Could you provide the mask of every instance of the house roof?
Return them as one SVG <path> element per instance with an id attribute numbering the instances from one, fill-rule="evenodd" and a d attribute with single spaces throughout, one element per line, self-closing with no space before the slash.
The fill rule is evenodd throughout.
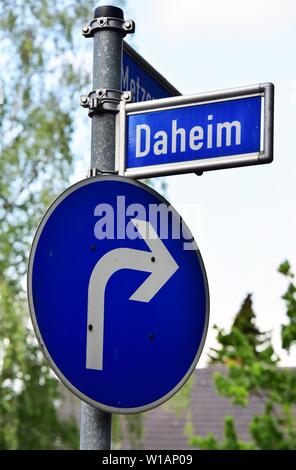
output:
<path id="1" fill-rule="evenodd" d="M 193 375 L 193 383 L 191 391 L 191 397 L 189 409 L 185 410 L 178 415 L 172 410 L 168 410 L 165 405 L 146 413 L 144 419 L 144 430 L 143 449 L 188 449 L 192 448 L 188 444 L 188 437 L 184 430 L 186 422 L 190 418 L 194 433 L 203 436 L 212 433 L 219 439 L 223 439 L 224 433 L 224 420 L 226 416 L 233 416 L 239 438 L 246 441 L 250 441 L 249 428 L 249 424 L 253 416 L 262 412 L 264 405 L 260 399 L 256 397 L 251 397 L 248 406 L 244 407 L 231 405 L 228 398 L 222 397 L 217 393 L 213 380 L 213 374 L 216 372 L 225 372 L 224 366 L 211 366 L 211 367 L 200 369 L 196 369 Z"/>
<path id="2" fill-rule="evenodd" d="M 253 416 L 262 412 L 264 404 L 260 398 L 255 397 L 251 397 L 248 406 L 244 407 L 231 405 L 228 398 L 222 397 L 216 391 L 213 380 L 213 374 L 218 371 L 222 373 L 226 371 L 224 366 L 213 366 L 201 369 L 196 369 L 193 375 L 193 379 L 191 391 L 191 398 L 188 407 L 177 414 L 170 404 L 170 402 L 143 414 L 143 439 L 142 448 L 147 450 L 188 449 L 192 448 L 188 445 L 188 437 L 184 430 L 186 422 L 190 421 L 192 425 L 194 433 L 203 436 L 209 433 L 213 434 L 219 439 L 223 439 L 224 431 L 224 420 L 226 416 L 233 416 L 239 438 L 245 441 L 250 441 L 249 428 L 249 424 Z M 69 392 L 64 392 L 66 399 L 61 414 L 63 416 L 73 415 L 79 425 L 80 415 L 80 401 Z M 130 445 L 127 440 L 124 445 L 124 449 L 130 449 Z"/>

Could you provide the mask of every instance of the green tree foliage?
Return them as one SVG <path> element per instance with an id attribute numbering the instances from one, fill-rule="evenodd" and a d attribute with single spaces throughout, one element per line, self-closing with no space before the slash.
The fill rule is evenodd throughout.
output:
<path id="1" fill-rule="evenodd" d="M 296 448 L 296 421 L 295 417 L 296 395 L 296 374 L 294 370 L 279 367 L 279 359 L 270 341 L 270 333 L 262 334 L 255 325 L 255 316 L 250 295 L 248 295 L 234 321 L 229 333 L 219 330 L 217 337 L 220 348 L 213 351 L 211 362 L 221 363 L 227 366 L 225 374 L 221 373 L 214 374 L 215 385 L 220 394 L 229 398 L 234 405 L 247 406 L 250 396 L 256 396 L 263 403 L 263 411 L 261 415 L 254 416 L 250 423 L 250 443 L 242 442 L 238 439 L 233 419 L 229 416 L 225 421 L 225 437 L 224 442 L 219 442 L 213 434 L 204 437 L 198 436 L 191 436 L 191 443 L 203 449 L 209 448 L 224 449 L 247 449 L 245 448 L 287 450 Z M 287 277 L 290 281 L 287 291 L 282 297 L 285 301 L 287 310 L 287 322 L 282 328 L 282 338 L 283 346 L 286 350 L 290 351 L 296 339 L 295 321 L 296 317 L 296 289 L 293 283 L 293 276 L 289 262 L 284 262 L 278 270 Z"/>
<path id="2" fill-rule="evenodd" d="M 73 421 L 63 422 L 58 418 L 57 412 L 61 403 L 61 399 L 56 379 L 52 377 L 40 351 L 37 346 L 32 331 L 25 326 L 24 316 L 25 310 L 24 300 L 15 292 L 12 300 L 11 296 L 13 293 L 12 288 L 1 284 L 0 289 L 0 314 L 1 318 L 0 341 L 1 361 L 0 365 L 1 373 L 0 400 L 0 449 L 40 449 L 71 448 L 77 446 L 77 429 Z"/>
<path id="3" fill-rule="evenodd" d="M 242 359 L 242 355 L 238 353 L 237 347 L 248 347 L 255 356 L 261 357 L 263 348 L 267 347 L 269 349 L 265 353 L 272 353 L 270 346 L 270 336 L 261 332 L 257 327 L 255 323 L 256 316 L 253 309 L 252 300 L 252 295 L 248 294 L 244 300 L 239 311 L 234 320 L 233 324 L 229 333 L 225 333 L 222 329 L 215 327 L 217 331 L 217 340 L 219 345 L 219 349 L 211 348 L 210 361 L 212 363 L 217 363 L 240 362 Z"/>
<path id="4" fill-rule="evenodd" d="M 294 275 L 292 271 L 291 272 L 291 267 L 288 260 L 281 264 L 278 271 L 289 279 L 289 284 L 288 288 L 286 292 L 282 297 L 286 304 L 287 314 L 287 324 L 283 325 L 282 330 L 282 344 L 284 349 L 290 351 L 292 346 L 295 345 L 296 339 L 296 289 L 295 284 L 293 284 Z"/>
<path id="5" fill-rule="evenodd" d="M 89 18 L 94 6 L 93 2 L 82 0 L 66 0 L 59 2 L 44 0 L 1 0 L 0 13 L 1 73 L 0 84 L 5 101 L 0 107 L 0 220 L 1 224 L 0 237 L 0 449 L 41 449 L 78 448 L 78 431 L 74 423 L 61 421 L 58 412 L 62 403 L 58 383 L 51 373 L 38 348 L 29 321 L 24 289 L 24 276 L 26 272 L 27 257 L 33 233 L 45 209 L 55 196 L 68 186 L 73 164 L 72 140 L 75 127 L 75 110 L 79 111 L 79 96 L 83 88 L 92 82 L 81 64 L 84 56 L 82 48 L 91 46 L 91 41 L 85 41 L 81 35 L 81 27 Z"/>
<path id="6" fill-rule="evenodd" d="M 208 434 L 206 437 L 194 436 L 191 438 L 190 442 L 192 446 L 196 446 L 203 450 L 253 450 L 254 448 L 252 444 L 246 443 L 238 439 L 233 418 L 229 416 L 226 416 L 224 424 L 224 440 L 220 443 L 213 434 Z"/>
<path id="7" fill-rule="evenodd" d="M 4 98 L 4 102 L 0 109 L 1 154 L 0 163 L 0 215 L 1 223 L 0 246 L 0 271 L 3 278 L 19 282 L 26 269 L 26 259 L 32 234 L 45 208 L 55 195 L 62 191 L 68 183 L 72 165 L 71 141 L 73 132 L 73 106 L 73 101 L 79 103 L 78 98 L 79 89 L 86 78 L 75 64 L 73 48 L 75 38 L 80 36 L 79 30 L 90 6 L 79 0 L 70 0 L 63 2 L 49 2 L 45 0 L 3 0 L 0 5 L 1 77 Z"/>

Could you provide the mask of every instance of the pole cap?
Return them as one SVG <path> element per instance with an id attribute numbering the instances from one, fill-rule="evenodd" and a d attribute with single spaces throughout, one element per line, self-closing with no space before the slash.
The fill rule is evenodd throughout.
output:
<path id="1" fill-rule="evenodd" d="M 105 17 L 111 17 L 120 19 L 124 20 L 124 14 L 122 9 L 118 7 L 105 5 L 107 6 L 101 6 L 97 7 L 94 11 L 94 18 Z"/>

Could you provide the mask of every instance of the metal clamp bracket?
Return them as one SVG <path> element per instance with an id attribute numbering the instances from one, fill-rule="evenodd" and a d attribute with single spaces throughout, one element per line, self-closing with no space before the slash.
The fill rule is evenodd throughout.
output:
<path id="1" fill-rule="evenodd" d="M 118 171 L 100 169 L 98 168 L 90 168 L 87 173 L 86 177 L 89 178 L 96 177 L 96 176 L 109 174 L 113 175 L 117 175 L 118 173 Z"/>
<path id="2" fill-rule="evenodd" d="M 112 17 L 100 17 L 92 19 L 89 25 L 84 25 L 82 29 L 82 35 L 87 38 L 89 37 L 93 37 L 95 32 L 102 29 L 106 29 L 119 30 L 122 34 L 124 36 L 131 33 L 135 33 L 135 22 L 132 20 L 126 20 L 118 18 Z"/>
<path id="3" fill-rule="evenodd" d="M 91 118 L 94 114 L 98 114 L 107 111 L 115 113 L 119 112 L 119 105 L 121 101 L 130 102 L 132 101 L 132 93 L 128 91 L 123 92 L 119 90 L 111 89 L 100 89 L 92 91 L 87 95 L 82 95 L 80 98 L 80 103 L 82 107 L 90 109 L 89 110 L 88 114 Z"/>

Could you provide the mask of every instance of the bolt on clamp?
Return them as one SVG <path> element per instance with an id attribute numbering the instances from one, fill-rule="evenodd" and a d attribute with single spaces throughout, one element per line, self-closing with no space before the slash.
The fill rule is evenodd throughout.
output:
<path id="1" fill-rule="evenodd" d="M 119 172 L 115 170 L 96 168 L 90 168 L 87 172 L 86 177 L 89 178 L 95 177 L 101 175 L 117 175 L 118 173 Z"/>

